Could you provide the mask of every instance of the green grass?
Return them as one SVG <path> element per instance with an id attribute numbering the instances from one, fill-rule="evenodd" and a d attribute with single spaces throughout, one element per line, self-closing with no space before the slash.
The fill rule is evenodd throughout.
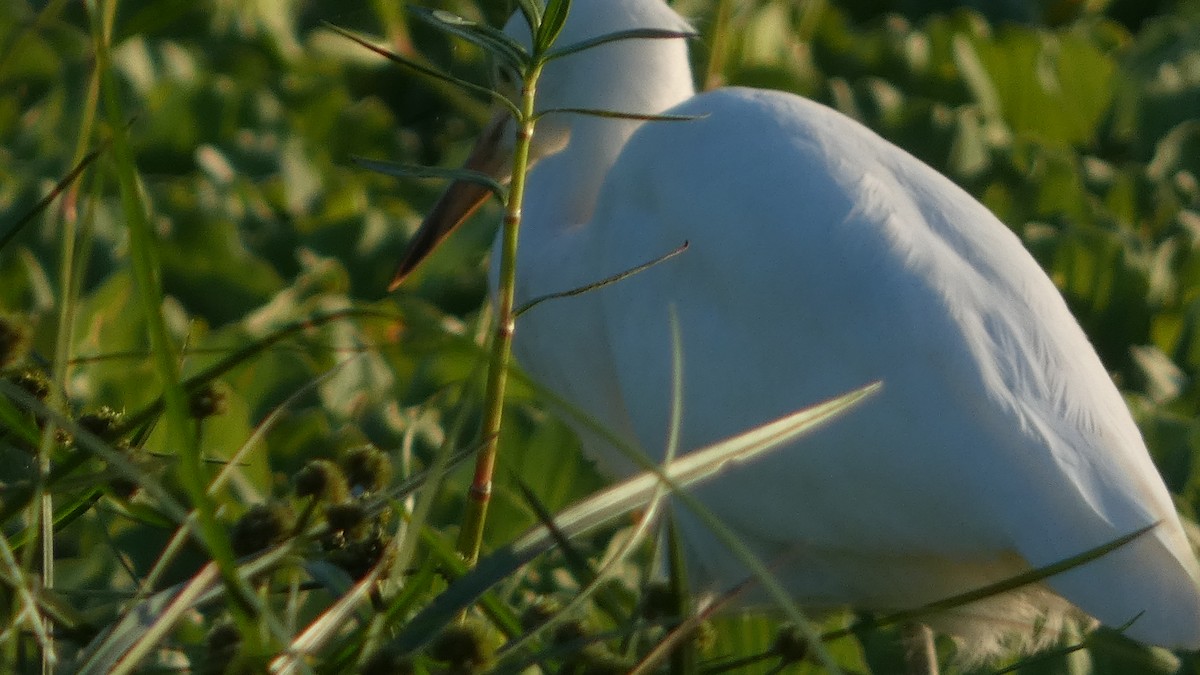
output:
<path id="1" fill-rule="evenodd" d="M 671 631 L 642 615 L 650 544 L 635 546 L 571 615 L 556 614 L 597 575 L 599 558 L 633 527 L 623 518 L 515 569 L 530 549 L 510 546 L 546 512 L 557 513 L 605 487 L 536 387 L 517 376 L 508 390 L 478 582 L 488 588 L 464 631 L 444 630 L 472 596 L 448 581 L 468 572 L 454 552 L 471 472 L 463 451 L 475 447 L 488 359 L 485 262 L 499 208 L 471 223 L 393 297 L 384 293 L 396 256 L 440 188 L 436 181 L 399 180 L 362 169 L 353 157 L 436 166 L 456 166 L 487 113 L 481 97 L 407 72 L 327 29 L 325 22 L 380 39 L 390 49 L 474 83 L 488 82 L 484 52 L 415 21 L 393 3 L 203 2 L 0 2 L 0 393 L 0 672 L 79 672 L 87 664 L 133 672 L 257 672 L 290 648 L 311 646 L 296 672 L 339 672 L 411 664 L 420 671 L 442 668 L 434 658 L 465 654 L 486 667 L 542 663 L 552 671 L 633 665 Z M 692 49 L 701 82 L 789 88 L 856 117 L 966 187 L 1019 233 L 1062 291 L 1130 402 L 1165 479 L 1189 519 L 1199 503 L 1200 402 L 1200 2 L 1157 3 L 1014 2 L 1007 21 L 932 2 L 746 2 L 721 10 L 715 0 L 678 0 L 701 32 Z M 1084 650 L 1021 665 L 1020 673 L 1151 673 L 1200 667 L 1194 654 L 1176 661 L 1107 633 L 1088 638 Z M 701 639 L 684 639 L 696 662 L 711 664 L 771 650 L 778 619 L 726 615 L 705 622 Z M 832 640 L 826 650 L 845 672 L 892 673 L 900 659 L 893 625 Z M 432 4 L 497 26 L 510 7 L 462 0 Z M 855 619 L 845 614 L 820 625 L 831 631 Z M 535 618 L 555 616 L 550 628 L 531 633 Z M 822 672 L 806 660 L 787 672 Z"/>

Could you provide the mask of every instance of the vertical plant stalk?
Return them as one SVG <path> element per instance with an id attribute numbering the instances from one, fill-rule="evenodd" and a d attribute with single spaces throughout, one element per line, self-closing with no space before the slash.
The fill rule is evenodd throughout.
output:
<path id="1" fill-rule="evenodd" d="M 57 333 L 51 378 L 54 385 L 50 390 L 49 407 L 66 412 L 67 402 L 64 397 L 67 390 L 68 372 L 74 332 L 74 322 L 78 285 L 77 264 L 75 256 L 78 238 L 78 183 L 74 183 L 63 190 L 59 220 L 61 224 L 59 285 Z M 47 483 L 53 469 L 52 457 L 59 427 L 48 419 L 38 448 L 39 470 L 37 490 L 41 508 L 38 520 L 41 532 L 42 586 L 47 590 L 55 587 L 54 518 L 53 495 Z M 99 72 L 93 71 L 89 81 L 73 162 L 76 167 L 87 165 L 87 146 L 93 132 L 99 95 Z M 48 675 L 53 672 L 56 660 L 52 635 L 42 654 L 42 673 Z"/>
<path id="2" fill-rule="evenodd" d="M 535 53 L 524 79 L 513 159 L 512 177 L 502 227 L 501 258 L 498 288 L 498 308 L 492 340 L 484 402 L 485 407 L 481 435 L 483 444 L 477 457 L 474 475 L 468 496 L 467 509 L 458 540 L 458 550 L 470 567 L 478 560 L 490 500 L 502 418 L 508 370 L 510 364 L 516 317 L 515 304 L 516 264 L 521 216 L 530 152 L 536 119 L 535 106 L 536 86 L 545 63 L 540 54 Z"/>
<path id="3" fill-rule="evenodd" d="M 197 514 L 196 535 L 212 558 L 229 595 L 231 612 L 250 651 L 258 648 L 254 617 L 258 612 L 256 598 L 238 575 L 229 536 L 216 518 L 214 504 L 207 493 L 202 459 L 195 435 L 186 432 L 190 425 L 186 395 L 181 381 L 176 350 L 162 314 L 162 292 L 156 254 L 153 246 L 154 236 L 142 196 L 133 151 L 129 143 L 111 51 L 111 39 L 117 0 L 89 0 L 85 5 L 91 17 L 97 64 L 105 113 L 112 131 L 113 164 L 121 198 L 122 212 L 130 232 L 129 243 L 132 272 L 147 327 L 152 359 L 162 387 L 166 414 L 166 445 L 178 455 L 178 478 Z"/>

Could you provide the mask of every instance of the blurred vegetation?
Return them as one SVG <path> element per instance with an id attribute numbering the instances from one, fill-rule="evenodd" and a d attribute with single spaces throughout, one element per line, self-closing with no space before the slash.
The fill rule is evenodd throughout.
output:
<path id="1" fill-rule="evenodd" d="M 412 501 L 403 481 L 431 464 L 439 447 L 466 447 L 476 421 L 486 298 L 485 260 L 496 218 L 478 217 L 393 298 L 384 293 L 396 257 L 440 187 L 434 182 L 394 180 L 356 167 L 355 156 L 431 165 L 456 165 L 487 114 L 485 102 L 397 68 L 327 29 L 325 22 L 376 37 L 390 49 L 472 81 L 486 82 L 490 67 L 480 50 L 412 22 L 398 3 L 279 0 L 128 0 L 122 3 L 0 0 L 0 456 L 0 672 L 35 672 L 43 642 L 21 615 L 30 602 L 52 615 L 61 672 L 74 672 L 86 645 L 121 618 L 129 602 L 195 578 L 212 553 L 199 535 L 170 546 L 181 517 L 167 506 L 194 497 L 179 480 L 177 443 L 193 443 L 205 465 L 204 485 L 225 468 L 230 476 L 211 496 L 214 518 L 228 527 L 236 555 L 294 539 L 287 558 L 252 584 L 258 602 L 278 609 L 284 635 L 298 634 L 377 561 Z M 967 188 L 1018 232 L 1061 289 L 1127 397 L 1183 514 L 1194 519 L 1200 500 L 1200 106 L 1200 0 L 859 0 L 677 1 L 702 34 L 692 47 L 700 83 L 787 88 L 855 117 Z M 510 401 L 487 544 L 504 545 L 537 520 L 538 508 L 554 512 L 605 484 L 530 388 L 518 386 Z M 424 585 L 379 624 L 353 613 L 344 632 L 310 663 L 314 671 L 485 670 L 503 638 L 491 627 L 448 636 L 413 661 L 376 647 L 446 583 L 432 570 L 451 563 L 422 553 L 412 567 Z M 139 672 L 256 672 L 282 647 L 274 628 L 254 637 L 237 601 L 217 598 L 178 615 L 136 667 Z M 619 672 L 649 645 L 630 638 L 588 638 L 622 626 L 609 614 L 576 618 L 518 652 L 562 672 Z M 1023 666 L 1021 673 L 1192 672 L 1200 660 L 1143 650 L 1111 634 L 1089 640 L 1089 649 Z M 139 244 L 128 200 L 145 212 L 166 332 L 180 351 L 169 355 L 189 384 L 164 386 L 134 263 Z M 567 601 L 576 585 L 560 550 L 500 586 L 512 620 Z M 766 617 L 730 617 L 708 628 L 699 653 L 713 660 L 771 649 L 775 628 Z M 848 672 L 893 672 L 900 656 L 888 628 L 830 645 Z M 466 471 L 459 468 L 435 498 L 425 547 L 450 540 L 462 505 Z M 192 440 L 168 434 L 159 397 L 185 391 L 197 422 Z M 646 563 L 638 557 L 610 583 L 616 603 L 633 614 Z M 503 2 L 431 1 L 427 4 L 498 25 L 512 9 Z M 40 503 L 53 512 L 54 545 L 38 545 Z M 600 556 L 609 539 L 601 535 L 576 543 L 581 555 Z M 320 538 L 288 538 L 316 521 L 325 523 Z M 106 34 L 111 51 L 110 80 L 98 66 Z M 52 561 L 52 589 L 31 581 Z"/>

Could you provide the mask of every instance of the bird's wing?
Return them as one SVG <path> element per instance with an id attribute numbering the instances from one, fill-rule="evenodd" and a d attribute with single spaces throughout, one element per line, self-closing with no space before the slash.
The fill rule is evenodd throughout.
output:
<path id="1" fill-rule="evenodd" d="M 1200 640 L 1199 574 L 1167 495 L 1125 407 L 1098 359 L 1050 281 L 1012 234 L 977 202 L 932 170 L 849 119 L 794 96 L 728 89 L 697 97 L 675 112 L 707 116 L 692 122 L 647 125 L 631 140 L 608 178 L 592 227 L 598 232 L 597 268 L 615 271 L 688 240 L 692 246 L 684 256 L 600 292 L 616 373 L 637 437 L 650 452 L 660 449 L 667 433 L 671 375 L 669 316 L 674 311 L 683 330 L 684 448 L 705 444 L 878 379 L 884 382 L 883 394 L 805 441 L 755 466 L 738 467 L 708 491 L 712 505 L 738 528 L 761 538 L 864 552 L 970 558 L 1015 551 L 1035 566 L 1062 560 L 1159 520 L 1153 534 L 1051 582 L 1058 591 L 1111 625 L 1147 611 L 1129 633 L 1158 643 L 1191 645 Z"/>

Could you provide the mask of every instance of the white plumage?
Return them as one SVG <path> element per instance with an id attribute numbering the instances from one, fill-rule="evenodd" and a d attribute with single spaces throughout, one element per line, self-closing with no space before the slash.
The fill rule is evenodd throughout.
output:
<path id="1" fill-rule="evenodd" d="M 571 115 L 549 115 L 538 125 L 518 262 L 518 302 L 597 281 L 691 242 L 685 254 L 595 293 L 543 304 L 521 319 L 516 334 L 517 358 L 533 377 L 657 460 L 666 442 L 672 384 L 669 312 L 678 313 L 684 362 L 682 448 L 696 448 L 879 379 L 884 390 L 848 415 L 760 462 L 735 467 L 697 491 L 704 502 L 772 564 L 793 594 L 808 606 L 901 610 L 973 589 L 1083 552 L 1156 522 L 1153 531 L 1097 560 L 1031 588 L 953 611 L 932 621 L 936 628 L 965 638 L 974 654 L 1052 636 L 1070 609 L 1055 593 L 1111 627 L 1136 619 L 1126 633 L 1139 640 L 1174 648 L 1200 648 L 1200 569 L 1134 422 L 1098 358 L 1057 291 L 1014 235 L 979 203 L 938 173 L 851 119 L 818 104 L 786 93 L 732 88 L 694 95 L 683 40 L 631 40 L 580 53 L 549 65 L 540 86 L 540 108 L 570 107 L 700 116 L 693 121 L 644 123 Z M 686 29 L 686 23 L 659 0 L 576 0 L 559 45 L 632 28 Z M 684 532 L 701 587 L 716 591 L 742 581 L 748 573 L 697 520 L 683 513 Z M 629 470 L 627 462 L 597 438 L 581 431 L 587 452 L 615 473 Z M 446 229 L 462 217 L 457 188 L 437 210 L 432 227 Z M 507 29 L 528 39 L 520 20 Z"/>

